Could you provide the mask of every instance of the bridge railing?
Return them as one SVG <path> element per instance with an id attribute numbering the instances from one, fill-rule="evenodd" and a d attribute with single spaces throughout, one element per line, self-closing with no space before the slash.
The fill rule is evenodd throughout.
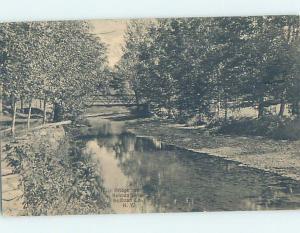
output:
<path id="1" fill-rule="evenodd" d="M 98 94 L 100 95 L 95 95 L 91 96 L 89 101 L 87 101 L 89 106 L 133 106 L 144 105 L 145 103 L 138 104 L 137 105 L 136 100 L 134 95 L 119 95 L 121 94 L 108 95 Z"/>

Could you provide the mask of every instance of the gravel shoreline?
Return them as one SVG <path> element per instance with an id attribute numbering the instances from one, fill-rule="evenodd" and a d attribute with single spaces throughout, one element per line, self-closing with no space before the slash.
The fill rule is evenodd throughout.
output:
<path id="1" fill-rule="evenodd" d="M 128 130 L 138 135 L 152 136 L 166 143 L 177 145 L 198 152 L 207 153 L 213 156 L 217 156 L 229 160 L 239 162 L 248 167 L 252 167 L 271 172 L 300 181 L 300 140 L 295 141 L 279 140 L 275 140 L 262 137 L 225 135 L 213 134 L 201 127 L 185 127 L 182 125 L 176 124 L 169 120 L 160 120 L 148 118 L 148 119 L 129 120 L 124 122 Z"/>

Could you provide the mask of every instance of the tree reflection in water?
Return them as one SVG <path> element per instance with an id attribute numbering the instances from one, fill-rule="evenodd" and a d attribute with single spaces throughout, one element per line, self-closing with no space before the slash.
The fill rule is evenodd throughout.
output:
<path id="1" fill-rule="evenodd" d="M 124 133 L 120 135 L 100 137 L 87 141 L 86 152 L 93 154 L 92 158 L 99 162 L 99 168 L 106 188 L 110 189 L 119 188 L 139 188 L 144 200 L 131 208 L 124 210 L 121 204 L 111 203 L 116 212 L 157 212 L 202 211 L 241 210 L 287 209 L 295 209 L 300 207 L 300 186 L 299 182 L 270 173 L 260 171 L 256 169 L 239 166 L 239 163 L 232 162 L 205 154 L 197 153 L 175 147 L 162 144 L 154 138 L 146 137 L 137 137 L 132 134 Z"/>

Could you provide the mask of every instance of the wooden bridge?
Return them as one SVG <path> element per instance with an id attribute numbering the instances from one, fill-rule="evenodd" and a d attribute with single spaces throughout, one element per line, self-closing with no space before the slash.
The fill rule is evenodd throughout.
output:
<path id="1" fill-rule="evenodd" d="M 119 106 L 131 107 L 132 106 L 138 106 L 145 105 L 145 103 L 138 104 L 137 105 L 136 100 L 134 95 L 120 95 L 118 94 L 104 95 L 100 94 L 102 95 L 96 95 L 92 96 L 88 102 L 88 106 L 102 106 L 106 107 Z"/>

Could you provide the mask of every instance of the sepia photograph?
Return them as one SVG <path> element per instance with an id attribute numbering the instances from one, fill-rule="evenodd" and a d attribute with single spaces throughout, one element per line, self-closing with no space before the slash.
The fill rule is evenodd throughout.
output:
<path id="1" fill-rule="evenodd" d="M 0 23 L 0 80 L 1 204 L 2 214 L 9 216 L 74 215 L 135 213 L 163 213 L 217 211 L 282 210 L 300 209 L 300 15 L 268 15 L 261 16 L 116 19 L 61 21 L 35 21 Z"/>

